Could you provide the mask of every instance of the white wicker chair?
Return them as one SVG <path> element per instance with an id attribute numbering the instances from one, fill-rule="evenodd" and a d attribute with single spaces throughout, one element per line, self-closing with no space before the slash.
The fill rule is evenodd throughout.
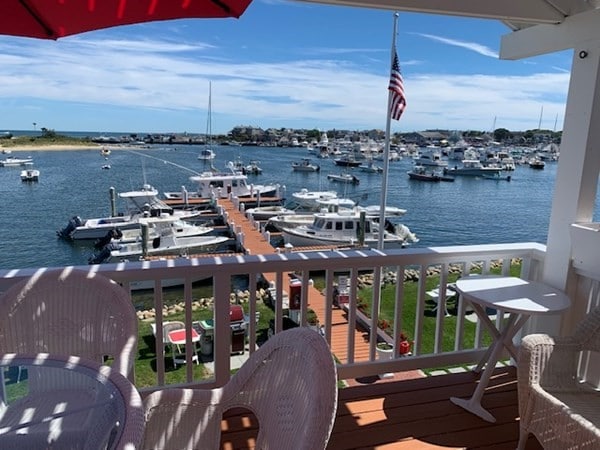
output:
<path id="1" fill-rule="evenodd" d="M 80 270 L 61 269 L 42 272 L 12 286 L 0 298 L 0 353 L 24 353 L 28 354 L 47 353 L 81 356 L 103 364 L 108 356 L 115 359 L 111 366 L 126 377 L 130 375 L 137 350 L 137 318 L 128 291 L 104 276 Z"/>
<path id="2" fill-rule="evenodd" d="M 155 392 L 145 399 L 146 416 L 145 449 L 210 449 L 219 448 L 222 416 L 227 410 L 238 407 L 245 408 L 255 413 L 260 425 L 255 448 L 260 449 L 273 449 L 318 450 L 326 447 L 334 422 L 337 405 L 337 377 L 334 361 L 326 341 L 315 331 L 305 328 L 298 328 L 277 333 L 251 356 L 224 387 L 212 390 L 190 389 L 168 389 Z"/>
<path id="3" fill-rule="evenodd" d="M 570 337 L 553 337 L 543 334 L 533 334 L 525 337 L 521 344 L 518 368 L 518 380 L 520 427 L 520 436 L 518 449 L 524 450 L 529 433 L 534 434 L 544 448 L 560 450 L 567 449 L 600 449 L 600 394 L 578 379 L 578 363 L 583 351 L 600 352 L 600 308 L 591 312 Z"/>
<path id="4" fill-rule="evenodd" d="M 66 356 L 76 356 L 102 364 L 107 363 L 105 358 L 113 358 L 111 370 L 127 377 L 131 374 L 137 350 L 137 318 L 128 292 L 108 278 L 84 271 L 66 269 L 41 272 L 12 286 L 0 298 L 0 353 L 30 354 L 47 353 Z M 2 424 L 16 421 L 28 411 L 42 411 L 51 408 L 73 408 L 65 405 L 87 406 L 94 403 L 97 394 L 93 383 L 84 377 L 58 370 L 29 367 L 27 381 L 29 396 L 21 401 L 0 404 Z M 95 426 L 95 416 L 91 413 L 79 423 L 63 422 L 64 431 L 56 435 L 48 435 L 46 445 L 51 447 L 63 445 L 62 440 L 75 433 L 92 433 Z M 112 437 L 110 448 L 119 447 Z"/>

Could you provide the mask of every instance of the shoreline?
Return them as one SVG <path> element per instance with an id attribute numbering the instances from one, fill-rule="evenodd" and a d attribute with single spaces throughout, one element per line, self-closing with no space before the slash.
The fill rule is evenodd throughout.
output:
<path id="1" fill-rule="evenodd" d="M 88 144 L 84 145 L 80 144 L 51 144 L 42 146 L 36 145 L 26 145 L 12 146 L 8 147 L 0 146 L 2 153 L 19 152 L 52 151 L 79 150 L 99 150 L 102 146 L 98 144 Z"/>

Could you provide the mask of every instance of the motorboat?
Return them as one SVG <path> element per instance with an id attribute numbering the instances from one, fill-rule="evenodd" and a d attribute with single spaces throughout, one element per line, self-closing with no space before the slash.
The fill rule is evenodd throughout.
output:
<path id="1" fill-rule="evenodd" d="M 348 173 L 341 173 L 339 174 L 329 174 L 328 173 L 327 178 L 331 181 L 349 184 L 359 184 L 360 180 L 355 175 Z"/>
<path id="2" fill-rule="evenodd" d="M 408 175 L 411 180 L 425 181 L 432 182 L 440 182 L 440 176 L 432 170 L 428 170 L 425 166 L 419 164 L 415 164 L 411 170 L 407 172 Z"/>
<path id="3" fill-rule="evenodd" d="M 307 226 L 313 223 L 316 212 L 303 213 L 299 213 L 275 216 L 269 219 L 266 226 L 277 231 L 281 231 L 285 228 L 294 228 L 302 225 Z M 340 208 L 336 210 L 320 211 L 323 213 L 328 212 L 345 214 L 354 213 L 359 214 L 364 211 L 365 216 L 377 223 L 380 219 L 380 213 L 381 209 L 379 205 L 371 205 L 367 206 L 355 206 L 351 208 Z M 387 221 L 395 217 L 401 217 L 406 213 L 406 209 L 392 206 L 386 206 L 384 216 Z"/>
<path id="4" fill-rule="evenodd" d="M 302 190 L 292 193 L 293 201 L 301 208 L 309 210 L 318 210 L 319 206 L 318 200 L 325 200 L 339 197 L 336 191 L 329 190 L 325 191 L 311 191 L 305 188 L 300 189 Z"/>
<path id="5" fill-rule="evenodd" d="M 296 214 L 296 210 L 288 208 L 284 206 L 280 205 L 272 205 L 270 206 L 261 206 L 247 209 L 245 213 L 247 217 L 253 220 L 260 221 L 264 221 L 268 220 L 273 217 L 285 215 L 289 215 Z"/>
<path id="6" fill-rule="evenodd" d="M 499 175 L 502 170 L 500 167 L 495 167 L 485 166 L 478 160 L 462 160 L 462 166 L 455 166 L 452 168 L 444 168 L 444 175 L 461 176 L 466 176 L 481 177 L 485 175 Z"/>
<path id="7" fill-rule="evenodd" d="M 111 229 L 103 238 L 96 240 L 93 247 L 101 249 L 110 242 L 121 244 L 140 241 L 145 238 L 147 241 L 151 241 L 157 237 L 165 235 L 173 235 L 178 238 L 200 236 L 208 234 L 214 231 L 214 227 L 203 225 L 197 225 L 180 219 L 162 218 L 156 218 L 151 220 L 141 219 L 138 228 L 127 229 L 123 230 L 117 227 Z"/>
<path id="8" fill-rule="evenodd" d="M 382 173 L 384 169 L 380 166 L 376 165 L 372 159 L 370 159 L 366 164 L 362 164 L 357 167 L 363 172 L 370 173 Z"/>
<path id="9" fill-rule="evenodd" d="M 202 149 L 198 157 L 199 160 L 208 161 L 215 159 L 216 155 L 214 151 L 210 148 Z"/>
<path id="10" fill-rule="evenodd" d="M 25 169 L 27 170 L 22 170 L 20 174 L 21 181 L 26 182 L 37 182 L 39 181 L 40 171 L 36 169 Z"/>
<path id="11" fill-rule="evenodd" d="M 292 162 L 292 168 L 294 171 L 305 172 L 319 172 L 320 170 L 320 165 L 311 163 L 310 159 L 306 158 L 305 159 L 301 159 L 303 160 L 299 162 Z"/>
<path id="12" fill-rule="evenodd" d="M 83 220 L 78 216 L 73 216 L 64 228 L 56 232 L 62 238 L 73 240 L 98 239 L 103 238 L 111 229 L 118 228 L 122 231 L 134 229 L 138 231 L 141 223 L 148 223 L 165 219 L 176 220 L 192 219 L 198 216 L 199 212 L 175 210 L 158 198 L 158 191 L 149 185 L 144 185 L 141 190 L 124 192 L 117 195 L 125 201 L 127 212 L 114 216 L 87 219 Z"/>
<path id="13" fill-rule="evenodd" d="M 530 159 L 528 163 L 530 168 L 534 169 L 541 170 L 545 168 L 545 162 L 541 159 L 537 157 Z"/>
<path id="14" fill-rule="evenodd" d="M 328 245 L 335 246 L 364 246 L 375 248 L 379 245 L 380 226 L 373 218 L 354 210 L 331 213 L 313 213 L 313 223 L 306 225 L 301 225 L 294 227 L 283 227 L 282 231 L 285 244 L 301 247 L 308 246 Z M 386 249 L 406 247 L 409 243 L 419 241 L 416 237 L 405 225 L 399 224 L 395 225 L 387 219 L 383 227 L 383 244 Z"/>
<path id="15" fill-rule="evenodd" d="M 342 156 L 334 159 L 334 163 L 339 166 L 346 167 L 357 167 L 361 165 L 361 161 L 357 159 L 352 155 L 344 155 Z"/>
<path id="16" fill-rule="evenodd" d="M 14 156 L 7 156 L 4 160 L 0 160 L 0 166 L 5 167 L 10 167 L 23 166 L 28 165 L 33 163 L 33 159 L 30 157 L 22 158 L 18 158 Z"/>
<path id="17" fill-rule="evenodd" d="M 111 242 L 88 259 L 89 264 L 113 263 L 124 261 L 140 260 L 146 257 L 156 256 L 177 255 L 188 255 L 192 253 L 199 253 L 213 251 L 220 245 L 230 240 L 225 236 L 203 235 L 198 236 L 178 237 L 173 233 L 167 233 L 156 237 L 149 242 L 142 240 L 127 243 Z"/>
<path id="18" fill-rule="evenodd" d="M 245 174 L 254 175 L 258 175 L 262 173 L 263 171 L 262 169 L 259 165 L 258 166 L 259 162 L 255 160 L 251 160 L 248 165 L 245 166 L 243 170 Z"/>
<path id="19" fill-rule="evenodd" d="M 111 155 L 111 151 L 110 149 L 106 147 L 102 147 L 102 149 L 100 151 L 101 155 L 106 158 Z"/>
<path id="20" fill-rule="evenodd" d="M 421 151 L 415 159 L 415 164 L 426 166 L 442 167 L 446 167 L 448 164 L 447 160 L 443 160 L 441 150 L 437 147 L 433 146 L 434 147 L 427 147 Z"/>
<path id="21" fill-rule="evenodd" d="M 316 199 L 319 206 L 319 210 L 336 211 L 342 209 L 350 209 L 357 205 L 355 201 L 349 198 L 345 198 L 335 197 L 337 198 L 320 199 Z"/>
<path id="22" fill-rule="evenodd" d="M 198 186 L 196 192 L 188 192 L 184 190 L 180 192 L 164 192 L 165 198 L 172 200 L 184 200 L 185 197 L 190 198 L 201 198 L 208 199 L 214 196 L 218 198 L 227 198 L 231 195 L 238 198 L 253 197 L 258 195 L 267 197 L 276 195 L 279 188 L 279 185 L 266 185 L 254 184 L 248 185 L 247 181 L 248 177 L 240 171 L 234 169 L 233 163 L 229 163 L 229 167 L 230 171 L 224 172 L 219 172 L 207 171 L 195 176 L 191 176 L 189 179 Z"/>

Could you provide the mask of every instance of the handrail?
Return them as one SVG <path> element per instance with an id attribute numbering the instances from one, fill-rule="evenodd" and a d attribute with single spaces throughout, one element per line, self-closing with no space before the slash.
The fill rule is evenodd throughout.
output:
<path id="1" fill-rule="evenodd" d="M 350 274 L 350 297 L 345 338 L 346 345 L 338 360 L 338 377 L 342 379 L 392 372 L 436 367 L 455 364 L 467 364 L 478 359 L 485 350 L 482 344 L 482 331 L 478 328 L 474 345 L 468 346 L 460 339 L 464 330 L 466 305 L 459 299 L 454 348 L 450 353 L 442 351 L 441 341 L 447 320 L 444 316 L 445 287 L 450 271 L 459 266 L 465 274 L 473 264 L 479 263 L 481 273 L 489 273 L 493 261 L 500 262 L 502 273 L 508 273 L 510 262 L 516 259 L 522 261 L 521 276 L 533 280 L 540 278 L 546 249 L 544 245 L 536 243 L 501 244 L 416 248 L 386 251 L 366 250 L 294 252 L 266 255 L 242 255 L 199 258 L 182 258 L 159 261 L 130 262 L 76 267 L 91 274 L 100 273 L 127 287 L 138 281 L 154 282 L 154 306 L 157 312 L 157 330 L 162 330 L 163 297 L 161 287 L 164 280 L 180 279 L 184 281 L 185 326 L 192 326 L 192 284 L 194 280 L 209 277 L 213 278 L 214 314 L 214 339 L 215 369 L 213 379 L 206 381 L 193 380 L 193 364 L 186 364 L 186 374 L 189 385 L 205 384 L 209 387 L 223 385 L 230 377 L 229 345 L 231 340 L 229 313 L 231 276 L 243 275 L 254 281 L 261 274 L 268 274 L 276 284 L 274 312 L 278 331 L 285 311 L 283 300 L 288 281 L 284 276 L 293 272 L 302 279 L 302 295 L 299 313 L 301 324 L 305 324 L 308 307 L 308 280 L 312 271 L 325 272 L 324 300 L 332 298 L 336 274 L 343 271 Z M 362 344 L 356 337 L 357 318 L 356 314 L 359 274 L 368 271 L 378 274 L 390 272 L 403 279 L 405 270 L 420 274 L 416 304 L 414 349 L 412 358 L 397 357 L 387 361 L 377 361 L 376 356 L 377 333 L 369 333 L 368 353 L 357 355 Z M 425 276 L 432 265 L 439 268 L 441 287 L 436 326 L 434 351 L 430 354 L 422 354 L 423 322 L 426 300 Z M 45 268 L 0 270 L 0 292 L 8 286 Z M 324 337 L 332 345 L 332 318 L 335 311 L 330 301 L 323 301 L 322 323 Z M 403 283 L 396 283 L 395 320 L 396 329 L 402 329 Z M 164 349 L 157 345 L 157 387 L 165 384 Z M 255 316 L 257 299 L 256 292 L 250 288 L 249 310 L 250 318 Z M 252 344 L 256 333 L 256 323 L 250 319 L 249 328 Z M 186 345 L 187 358 L 191 361 L 193 350 L 192 345 Z M 371 312 L 373 322 L 377 324 L 378 310 Z M 67 266 L 65 270 L 75 269 Z"/>

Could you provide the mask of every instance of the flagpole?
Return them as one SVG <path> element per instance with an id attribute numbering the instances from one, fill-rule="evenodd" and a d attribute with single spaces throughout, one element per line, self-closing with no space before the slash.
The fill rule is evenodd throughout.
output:
<path id="1" fill-rule="evenodd" d="M 379 225 L 378 244 L 378 250 L 383 250 L 384 246 L 385 223 L 388 181 L 389 167 L 390 139 L 391 121 L 391 111 L 393 95 L 392 91 L 388 91 L 388 101 L 386 125 L 383 160 L 384 158 L 384 164 L 382 178 L 382 185 L 380 203 Z M 399 13 L 395 12 L 394 15 L 394 21 L 392 39 L 390 64 L 390 68 L 392 68 L 396 53 L 396 43 L 397 25 Z"/>

